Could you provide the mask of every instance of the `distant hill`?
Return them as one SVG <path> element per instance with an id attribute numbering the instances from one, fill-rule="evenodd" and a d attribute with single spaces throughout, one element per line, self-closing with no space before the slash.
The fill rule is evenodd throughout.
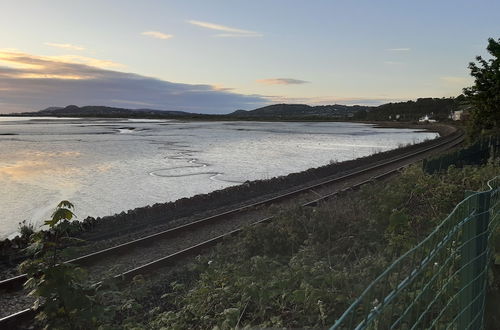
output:
<path id="1" fill-rule="evenodd" d="M 89 117 L 168 117 L 172 116 L 173 117 L 190 116 L 194 114 L 186 112 L 178 111 L 155 110 L 149 109 L 129 109 L 112 107 L 102 106 L 87 106 L 79 107 L 75 105 L 70 105 L 65 107 L 50 107 L 37 112 L 27 113 L 23 113 L 23 115 L 38 116 L 60 116 Z"/>
<path id="2" fill-rule="evenodd" d="M 303 104 L 275 104 L 268 106 L 262 107 L 251 111 L 239 110 L 229 114 L 228 116 L 243 118 L 269 117 L 276 118 L 291 118 L 295 117 L 299 118 L 310 117 L 319 117 L 342 118 L 351 117 L 356 113 L 360 111 L 371 111 L 374 107 L 356 105 L 352 106 L 333 104 L 335 105 L 311 106 Z"/>
<path id="3" fill-rule="evenodd" d="M 337 119 L 353 117 L 356 112 L 363 111 L 370 111 L 375 107 L 361 106 L 334 105 L 316 106 L 311 106 L 303 104 L 276 104 L 248 111 L 244 110 L 238 110 L 232 113 L 224 115 L 220 115 L 198 114 L 180 111 L 173 111 L 146 109 L 130 109 L 102 106 L 87 106 L 79 107 L 75 105 L 71 105 L 64 107 L 51 107 L 35 112 L 30 112 L 18 114 L 24 116 L 48 116 L 71 117 L 114 117 L 137 118 L 175 118 L 179 117 L 190 118 L 214 120 L 249 119 L 273 119 L 277 120 L 294 119 L 309 119 L 313 118 L 320 119 Z"/>
<path id="4" fill-rule="evenodd" d="M 451 112 L 459 109 L 464 100 L 462 96 L 455 98 L 420 98 L 415 101 L 389 103 L 378 106 L 342 105 L 336 104 L 332 105 L 312 106 L 301 104 L 275 104 L 251 110 L 238 110 L 224 115 L 191 113 L 182 111 L 173 111 L 146 109 L 130 109 L 102 106 L 87 106 L 79 107 L 75 105 L 71 105 L 64 107 L 50 107 L 40 111 L 23 113 L 14 115 L 29 116 L 89 117 L 102 117 L 141 118 L 155 118 L 164 119 L 177 118 L 207 120 L 324 120 L 339 120 L 349 119 L 375 121 L 397 120 L 402 121 L 415 121 L 427 115 L 432 119 L 443 120 L 448 118 Z"/>

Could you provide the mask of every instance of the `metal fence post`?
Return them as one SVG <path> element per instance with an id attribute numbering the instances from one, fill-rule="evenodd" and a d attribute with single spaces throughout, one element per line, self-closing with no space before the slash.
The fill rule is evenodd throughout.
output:
<path id="1" fill-rule="evenodd" d="M 475 252 L 475 244 L 472 244 L 475 230 L 475 218 L 471 219 L 462 226 L 462 233 L 460 257 L 461 262 L 460 265 L 460 283 L 459 288 L 461 288 L 459 296 L 459 310 L 460 316 L 458 319 L 458 329 L 466 329 L 471 320 L 471 314 L 469 311 L 469 306 L 472 296 L 472 290 L 470 283 L 473 277 L 472 272 L 471 261 Z M 477 210 L 477 200 L 476 196 L 469 197 L 467 211 L 463 216 L 468 218 L 474 210 Z M 466 192 L 466 196 L 471 194 L 471 192 Z"/>
<path id="2" fill-rule="evenodd" d="M 489 264 L 487 249 L 488 249 L 488 232 L 490 216 L 489 212 L 491 192 L 489 191 L 478 195 L 478 214 L 476 222 L 476 232 L 475 249 L 476 251 L 473 274 L 474 278 L 473 291 L 473 297 L 474 301 L 471 310 L 473 324 L 470 324 L 470 328 L 475 329 L 479 329 L 484 317 L 484 305 L 488 272 L 487 268 Z"/>
<path id="3" fill-rule="evenodd" d="M 487 273 L 486 268 L 488 265 L 487 255 L 488 239 L 488 233 L 490 192 L 476 194 L 470 199 L 468 216 L 471 216 L 470 221 L 464 224 L 462 235 L 461 265 L 460 280 L 460 285 L 461 291 L 460 295 L 459 312 L 461 314 L 458 320 L 458 329 L 480 329 L 474 325 L 482 324 L 484 309 L 483 302 Z"/>

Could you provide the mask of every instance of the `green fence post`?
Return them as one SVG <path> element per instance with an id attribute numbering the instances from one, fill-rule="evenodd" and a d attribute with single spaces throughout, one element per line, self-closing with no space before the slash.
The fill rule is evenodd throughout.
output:
<path id="1" fill-rule="evenodd" d="M 484 302 L 488 272 L 487 268 L 489 264 L 487 249 L 488 249 L 488 231 L 490 215 L 489 213 L 491 192 L 486 192 L 478 195 L 478 209 L 477 211 L 479 214 L 476 221 L 476 235 L 475 246 L 476 254 L 474 264 L 473 276 L 474 280 L 473 289 L 473 296 L 474 302 L 472 306 L 471 315 L 473 322 L 470 326 L 471 329 L 479 329 L 483 323 L 484 311 Z"/>
<path id="2" fill-rule="evenodd" d="M 488 246 L 488 232 L 490 192 L 478 193 L 469 199 L 469 211 L 466 216 L 474 214 L 469 221 L 464 224 L 462 235 L 461 265 L 460 280 L 460 294 L 459 313 L 461 314 L 458 320 L 458 329 L 479 329 L 476 325 L 482 324 L 484 309 L 483 302 L 487 273 L 486 269 L 488 263 L 486 250 Z"/>
<path id="3" fill-rule="evenodd" d="M 459 288 L 461 289 L 459 296 L 459 311 L 460 315 L 458 319 L 458 329 L 466 329 L 471 320 L 471 314 L 469 311 L 469 306 L 472 296 L 472 290 L 470 283 L 473 278 L 471 262 L 475 253 L 475 244 L 473 244 L 473 238 L 475 235 L 475 218 L 472 218 L 462 226 L 462 233 L 460 257 L 461 261 L 460 266 L 460 284 Z M 468 218 L 472 212 L 477 209 L 477 196 L 471 196 L 468 201 L 467 209 L 463 216 Z M 472 192 L 466 192 L 466 195 L 470 195 Z"/>

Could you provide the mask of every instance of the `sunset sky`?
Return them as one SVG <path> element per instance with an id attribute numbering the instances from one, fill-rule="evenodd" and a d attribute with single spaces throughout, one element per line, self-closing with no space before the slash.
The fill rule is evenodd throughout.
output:
<path id="1" fill-rule="evenodd" d="M 104 105 L 131 108 L 146 108 L 209 113 L 225 113 L 240 109 L 252 109 L 272 103 L 341 104 L 363 104 L 372 105 L 421 97 L 445 97 L 458 95 L 463 87 L 471 84 L 467 67 L 476 55 L 484 55 L 488 37 L 498 38 L 500 30 L 500 1 L 404 1 L 338 1 L 334 0 L 300 1 L 287 0 L 221 1 L 145 1 L 72 1 L 0 0 L 0 113 L 38 110 L 51 106 L 82 105 Z"/>

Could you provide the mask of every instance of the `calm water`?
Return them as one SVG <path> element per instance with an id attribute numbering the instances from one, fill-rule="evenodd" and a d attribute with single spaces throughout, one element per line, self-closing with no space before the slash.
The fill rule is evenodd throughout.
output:
<path id="1" fill-rule="evenodd" d="M 242 122 L 190 122 L 159 120 L 107 120 L 34 118 L 0 118 L 0 239 L 16 233 L 19 221 L 26 219 L 38 225 L 43 220 L 48 218 L 55 205 L 62 199 L 68 199 L 76 205 L 76 214 L 81 220 L 87 216 L 102 216 L 153 203 L 169 201 L 230 186 L 249 180 L 269 178 L 327 164 L 331 161 L 342 161 L 359 157 L 436 137 L 436 133 L 423 133 L 408 129 L 382 129 L 355 123 L 282 123 Z"/>

